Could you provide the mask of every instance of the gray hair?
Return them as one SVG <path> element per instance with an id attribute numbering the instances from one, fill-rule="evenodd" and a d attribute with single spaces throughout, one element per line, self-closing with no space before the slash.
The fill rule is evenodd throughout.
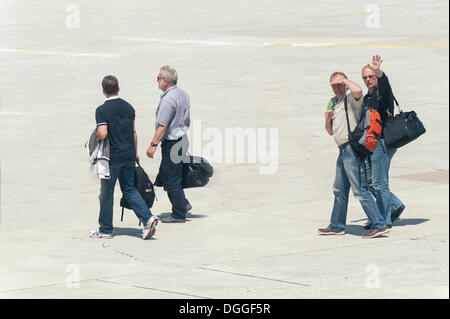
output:
<path id="1" fill-rule="evenodd" d="M 168 83 L 172 85 L 176 85 L 177 83 L 178 76 L 177 72 L 173 67 L 169 66 L 164 66 L 160 68 L 160 73 L 162 78 L 167 80 Z"/>
<path id="2" fill-rule="evenodd" d="M 338 71 L 334 72 L 333 72 L 330 77 L 330 83 L 331 81 L 335 76 L 340 75 L 344 77 L 346 80 L 347 78 L 347 77 L 343 72 Z"/>

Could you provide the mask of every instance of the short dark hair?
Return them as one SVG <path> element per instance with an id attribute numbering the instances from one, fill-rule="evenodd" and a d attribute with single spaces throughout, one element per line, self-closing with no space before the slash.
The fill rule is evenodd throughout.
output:
<path id="1" fill-rule="evenodd" d="M 117 94 L 119 90 L 119 84 L 118 80 L 115 76 L 109 75 L 107 76 L 105 76 L 102 82 L 102 86 L 105 93 L 109 95 Z"/>
<path id="2" fill-rule="evenodd" d="M 330 83 L 331 81 L 336 75 L 340 75 L 344 77 L 346 80 L 347 78 L 347 77 L 343 72 L 335 71 L 337 72 L 333 72 L 330 77 Z"/>

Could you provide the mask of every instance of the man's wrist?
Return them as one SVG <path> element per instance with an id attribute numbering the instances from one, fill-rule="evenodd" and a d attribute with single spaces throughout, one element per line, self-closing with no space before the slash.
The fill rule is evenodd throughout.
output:
<path id="1" fill-rule="evenodd" d="M 151 146 L 153 147 L 157 147 L 158 145 L 158 144 L 153 142 L 152 140 L 151 142 Z"/>

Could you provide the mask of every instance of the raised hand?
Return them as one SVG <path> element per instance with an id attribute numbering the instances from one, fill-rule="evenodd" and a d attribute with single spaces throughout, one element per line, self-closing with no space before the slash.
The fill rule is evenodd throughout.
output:
<path id="1" fill-rule="evenodd" d="M 380 70 L 381 62 L 382 64 L 382 59 L 380 55 L 376 55 L 374 56 L 373 57 L 371 63 L 369 63 L 370 68 L 371 68 L 375 71 L 376 71 Z"/>

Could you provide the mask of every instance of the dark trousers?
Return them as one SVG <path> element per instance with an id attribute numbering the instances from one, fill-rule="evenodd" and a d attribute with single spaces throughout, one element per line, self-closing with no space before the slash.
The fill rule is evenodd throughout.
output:
<path id="1" fill-rule="evenodd" d="M 163 140 L 161 146 L 162 154 L 162 158 L 159 170 L 159 178 L 167 194 L 172 205 L 172 217 L 179 219 L 185 219 L 187 211 L 186 207 L 189 203 L 185 196 L 185 194 L 181 185 L 182 182 L 183 154 L 186 154 L 188 145 L 187 138 L 181 138 L 177 140 Z"/>

